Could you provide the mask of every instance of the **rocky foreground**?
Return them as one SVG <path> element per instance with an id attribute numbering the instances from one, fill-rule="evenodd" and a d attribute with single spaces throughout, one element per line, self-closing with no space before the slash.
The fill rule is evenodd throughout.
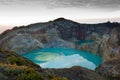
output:
<path id="1" fill-rule="evenodd" d="M 16 27 L 11 30 L 8 30 L 1 34 L 0 37 L 0 47 L 6 50 L 14 51 L 15 52 L 21 55 L 22 54 L 24 54 L 33 50 L 36 50 L 42 48 L 58 48 L 62 47 L 67 48 L 74 48 L 76 49 L 88 51 L 99 55 L 103 57 L 103 64 L 100 65 L 96 70 L 97 71 L 93 71 L 80 67 L 73 67 L 69 69 L 58 69 L 60 70 L 52 69 L 45 69 L 47 70 L 40 69 L 44 72 L 40 72 L 40 70 L 36 70 L 42 74 L 44 74 L 48 73 L 59 77 L 63 77 L 60 80 L 64 77 L 66 77 L 64 79 L 73 80 L 106 80 L 105 77 L 108 80 L 112 79 L 113 80 L 120 80 L 120 64 L 120 24 L 118 23 L 109 23 L 111 22 L 96 24 L 82 24 L 74 22 L 70 20 L 67 20 L 63 18 L 60 18 L 53 21 L 51 21 L 44 23 L 39 23 L 33 24 L 26 26 Z M 76 44 L 76 43 L 81 40 L 85 40 L 85 41 L 89 40 L 93 40 L 93 42 L 91 43 Z M 4 64 L 7 65 L 8 65 L 9 59 L 5 58 L 3 59 L 2 56 L 4 54 L 0 54 L 0 61 L 4 63 L 4 61 L 8 60 L 8 62 Z M 45 80 L 49 80 L 45 75 Z M 19 61 L 15 63 L 16 64 L 20 63 L 19 62 Z M 16 58 L 14 57 L 12 56 L 12 58 Z M 2 73 L 1 71 L 1 75 L 3 75 Z M 57 79 L 53 79 L 51 80 L 55 80 Z"/>

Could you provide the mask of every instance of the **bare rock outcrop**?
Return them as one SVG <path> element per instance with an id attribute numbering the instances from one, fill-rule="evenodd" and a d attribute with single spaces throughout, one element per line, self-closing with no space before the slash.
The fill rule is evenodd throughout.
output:
<path id="1" fill-rule="evenodd" d="M 114 59 L 120 58 L 120 42 L 119 44 L 120 40 L 120 27 L 118 28 L 114 28 L 110 34 L 110 37 L 108 41 L 104 44 L 104 47 L 103 52 L 104 50 L 103 55 L 103 60 L 106 61 Z"/>
<path id="2" fill-rule="evenodd" d="M 105 62 L 96 69 L 96 72 L 105 77 L 109 79 L 107 80 L 120 80 L 120 59 L 116 59 L 112 60 Z"/>
<path id="3" fill-rule="evenodd" d="M 120 24 L 118 23 L 109 23 L 111 22 L 96 24 L 82 24 L 74 22 L 70 20 L 67 20 L 63 18 L 60 18 L 53 21 L 51 21 L 44 23 L 39 23 L 33 24 L 26 26 L 16 27 L 11 30 L 8 30 L 1 34 L 0 37 L 0 47 L 5 49 L 14 51 L 20 54 L 22 54 L 35 50 L 42 48 L 49 47 L 47 48 L 57 47 L 74 48 L 76 48 L 80 50 L 83 50 L 95 53 L 96 54 L 103 56 L 106 61 L 108 58 L 109 57 L 105 55 L 111 54 L 109 55 L 110 57 L 112 53 L 110 53 L 110 52 L 114 51 L 117 55 L 119 51 L 119 47 L 116 45 L 115 45 L 111 47 L 111 42 L 114 44 L 112 40 L 113 39 L 108 37 L 113 35 L 111 34 L 110 34 L 113 28 L 116 28 L 120 26 Z M 92 39 L 95 41 L 92 43 L 85 43 L 81 45 L 75 45 L 76 41 L 83 40 L 89 40 Z M 109 40 L 109 41 L 106 40 L 110 39 Z M 116 34 L 115 32 L 114 34 Z"/>
<path id="4" fill-rule="evenodd" d="M 114 28 L 111 33 L 110 36 L 109 40 L 104 44 L 103 51 L 104 51 L 103 54 L 103 60 L 104 60 L 103 64 L 100 65 L 96 70 L 97 72 L 106 77 L 113 80 L 120 80 L 120 43 L 119 45 L 120 39 L 120 28 Z"/>

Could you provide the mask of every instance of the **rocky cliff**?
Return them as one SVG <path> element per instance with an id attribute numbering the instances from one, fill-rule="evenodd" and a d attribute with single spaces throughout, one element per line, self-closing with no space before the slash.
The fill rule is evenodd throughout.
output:
<path id="1" fill-rule="evenodd" d="M 33 24 L 26 26 L 22 26 L 13 28 L 12 30 L 8 30 L 1 34 L 0 37 L 0 47 L 5 49 L 13 51 L 19 54 L 24 54 L 33 50 L 36 50 L 42 48 L 57 48 L 61 47 L 68 48 L 76 48 L 76 49 L 88 51 L 99 55 L 103 57 L 103 64 L 96 69 L 96 72 L 108 78 L 115 80 L 119 80 L 120 70 L 119 66 L 120 56 L 120 24 L 118 23 L 111 23 L 109 22 L 97 24 L 82 24 L 74 22 L 70 20 L 67 20 L 63 18 L 60 18 L 53 21 L 51 21 L 44 23 L 39 23 Z M 59 70 L 58 70 L 52 70 L 59 74 Z M 79 44 L 79 42 L 80 40 L 84 41 L 86 41 Z M 65 76 L 61 76 L 63 77 L 67 77 L 68 75 L 66 74 Z M 73 67 L 72 69 L 69 69 L 74 72 Z M 46 70 L 54 74 L 56 74 L 48 70 Z M 68 73 L 69 70 L 66 70 L 66 72 Z M 79 75 L 78 76 L 82 74 L 78 72 Z M 89 79 L 92 80 L 94 80 L 94 78 Z M 62 73 L 57 75 L 61 75 L 63 73 L 61 72 Z M 90 80 L 88 79 L 82 79 L 85 80 Z M 71 75 L 70 71 L 69 74 L 70 75 Z M 89 77 L 92 75 L 88 75 Z M 60 71 L 62 71 L 65 69 L 61 70 Z M 91 39 L 92 41 L 92 42 L 90 41 Z M 100 79 L 95 79 L 98 80 Z"/>
<path id="2" fill-rule="evenodd" d="M 105 62 L 97 68 L 96 67 L 96 72 L 105 77 L 109 80 L 120 80 L 120 59 L 112 59 L 114 60 L 110 60 Z"/>
<path id="3" fill-rule="evenodd" d="M 120 28 L 114 28 L 111 32 L 110 34 L 110 38 L 108 40 L 104 45 L 104 48 L 103 51 L 104 49 L 103 56 L 104 63 L 97 68 L 96 71 L 102 75 L 110 79 L 115 80 L 120 80 Z"/>
<path id="4" fill-rule="evenodd" d="M 100 55 L 102 56 L 103 54 L 102 47 L 105 42 L 109 37 L 112 29 L 120 26 L 120 24 L 116 23 L 109 23 L 111 22 L 96 24 L 82 24 L 74 22 L 70 20 L 67 20 L 63 18 L 60 18 L 53 21 L 51 21 L 44 23 L 39 23 L 33 24 L 26 26 L 22 26 L 13 28 L 12 30 L 8 30 L 1 34 L 0 37 L 0 47 L 5 49 L 14 51 L 20 54 L 23 54 L 29 52 L 33 50 L 37 50 L 38 49 L 48 47 L 46 48 L 52 47 L 56 47 L 73 48 L 77 48 L 77 49 L 89 51 Z M 95 41 L 91 44 L 92 43 L 85 43 L 80 45 L 75 43 L 81 40 L 93 40 Z"/>
<path id="5" fill-rule="evenodd" d="M 104 61 L 109 60 L 120 58 L 120 26 L 119 28 L 115 28 L 111 31 L 110 36 L 110 37 L 106 43 L 104 45 L 104 53 L 103 51 L 104 56 L 103 54 Z"/>

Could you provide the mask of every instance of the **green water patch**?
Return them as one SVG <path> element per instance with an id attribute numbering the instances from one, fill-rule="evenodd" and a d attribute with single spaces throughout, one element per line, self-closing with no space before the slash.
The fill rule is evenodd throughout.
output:
<path id="1" fill-rule="evenodd" d="M 80 40 L 75 43 L 79 45 L 86 43 L 93 43 L 95 41 L 93 40 Z"/>
<path id="2" fill-rule="evenodd" d="M 27 53 L 23 55 L 22 56 L 27 58 L 31 60 L 35 63 L 39 65 L 43 68 L 69 68 L 73 66 L 80 66 L 88 68 L 93 70 L 102 63 L 102 58 L 99 56 L 89 52 L 76 50 L 77 49 L 73 49 L 57 48 L 43 48 L 45 49 L 41 49 Z"/>

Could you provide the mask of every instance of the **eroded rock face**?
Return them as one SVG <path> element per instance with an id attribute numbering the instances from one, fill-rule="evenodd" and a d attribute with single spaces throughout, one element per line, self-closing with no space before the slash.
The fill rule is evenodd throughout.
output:
<path id="1" fill-rule="evenodd" d="M 120 43 L 119 45 L 120 37 L 120 28 L 114 28 L 111 33 L 110 36 L 109 40 L 104 44 L 103 49 L 104 53 L 103 51 L 103 57 L 104 63 L 97 68 L 96 71 L 102 75 L 110 79 L 115 80 L 120 80 Z"/>
<path id="2" fill-rule="evenodd" d="M 114 28 L 111 33 L 110 36 L 109 40 L 104 44 L 104 47 L 103 52 L 104 50 L 103 55 L 103 60 L 106 61 L 114 59 L 120 58 L 120 43 L 119 45 L 120 39 L 120 27 L 118 28 Z"/>
<path id="3" fill-rule="evenodd" d="M 97 72 L 101 75 L 105 76 L 106 77 L 110 80 L 120 80 L 120 59 L 116 59 L 112 60 L 105 62 L 96 69 L 96 73 Z"/>
<path id="4" fill-rule="evenodd" d="M 21 54 L 26 53 L 26 52 L 34 50 L 39 49 L 44 47 L 43 43 L 40 42 L 36 39 L 31 36 L 27 36 L 23 34 L 17 34 L 16 36 L 10 39 L 7 46 L 9 47 L 7 48 L 15 51 L 15 52 L 19 52 Z M 14 46 L 13 47 L 13 45 L 14 45 Z"/>
<path id="5" fill-rule="evenodd" d="M 55 39 L 49 42 L 45 45 L 45 48 L 69 48 L 74 49 L 76 47 L 74 43 L 60 39 Z"/>
<path id="6" fill-rule="evenodd" d="M 119 26 L 120 24 L 116 23 L 110 23 L 92 24 L 81 24 L 68 20 L 61 18 L 58 19 L 56 19 L 56 20 L 44 23 L 39 23 L 33 24 L 26 26 L 16 27 L 11 30 L 8 30 L 1 34 L 0 37 L 0 47 L 5 49 L 14 51 L 20 54 L 26 53 L 32 51 L 32 50 L 36 50 L 42 48 L 48 47 L 49 48 L 65 47 L 66 48 L 76 48 L 82 50 L 84 50 L 92 52 L 96 54 L 103 55 L 102 48 L 102 47 L 104 43 L 104 38 L 109 38 L 104 35 L 107 34 L 109 35 L 111 31 L 115 26 Z M 82 40 L 86 40 L 91 39 L 91 38 L 96 41 L 92 44 L 90 44 L 86 43 L 82 45 L 75 45 L 74 43 L 77 41 Z"/>
<path id="7" fill-rule="evenodd" d="M 99 54 L 97 55 L 103 56 L 103 47 L 106 42 L 109 38 L 109 34 L 107 34 L 101 35 L 97 33 L 93 33 L 85 38 L 87 39 L 85 40 L 91 40 L 91 39 L 95 41 L 92 42 L 84 43 L 80 45 L 77 45 L 77 48 L 81 50 L 83 50 L 94 53 L 95 54 Z"/>

